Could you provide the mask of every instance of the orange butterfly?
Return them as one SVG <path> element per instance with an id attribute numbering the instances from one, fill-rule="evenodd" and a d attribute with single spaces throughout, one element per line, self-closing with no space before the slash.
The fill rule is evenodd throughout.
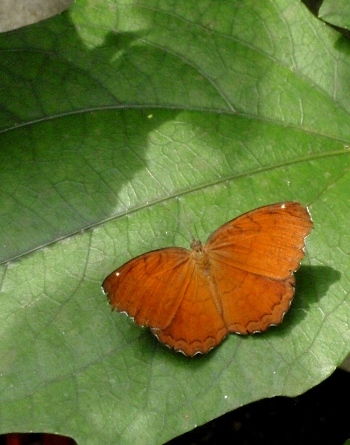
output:
<path id="1" fill-rule="evenodd" d="M 120 311 L 125 312 L 140 325 L 150 327 L 153 334 L 163 343 L 190 356 L 200 353 L 205 353 L 220 343 L 228 333 L 249 334 L 265 331 L 269 326 L 279 324 L 288 310 L 294 294 L 295 279 L 293 273 L 297 270 L 304 255 L 304 239 L 314 227 L 308 209 L 296 202 L 285 202 L 255 209 L 228 222 L 213 232 L 204 245 L 196 239 L 191 244 L 191 250 L 178 247 L 163 248 L 143 254 L 131 260 L 109 275 L 103 282 L 103 287 L 113 307 Z"/>

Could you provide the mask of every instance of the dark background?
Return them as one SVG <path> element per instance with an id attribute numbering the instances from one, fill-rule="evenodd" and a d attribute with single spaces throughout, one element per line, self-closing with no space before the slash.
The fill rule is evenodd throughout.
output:
<path id="1" fill-rule="evenodd" d="M 219 445 L 307 445 L 343 445 L 346 439 L 350 438 L 350 418 L 348 409 L 350 392 L 350 373 L 337 369 L 331 376 L 322 383 L 296 398 L 278 397 L 267 399 L 252 403 L 229 413 L 171 441 L 166 445 L 194 445 L 198 444 Z"/>

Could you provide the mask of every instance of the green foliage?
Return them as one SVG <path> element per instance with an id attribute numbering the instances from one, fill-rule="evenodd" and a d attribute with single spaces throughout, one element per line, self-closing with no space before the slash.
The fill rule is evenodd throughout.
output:
<path id="1" fill-rule="evenodd" d="M 35 431 L 56 432 L 74 437 L 81 444 L 159 444 L 239 406 L 264 397 L 300 394 L 326 378 L 348 353 L 350 310 L 349 164 L 350 126 L 350 42 L 319 21 L 298 0 L 209 2 L 146 0 L 79 0 L 63 15 L 1 36 L 0 154 L 1 202 L 0 210 L 1 282 L 0 409 L 1 431 Z M 244 338 L 232 335 L 209 355 L 190 359 L 166 349 L 146 330 L 138 327 L 123 315 L 111 312 L 100 288 L 104 277 L 123 262 L 145 251 L 171 245 L 188 246 L 193 233 L 203 240 L 222 223 L 255 207 L 285 200 L 297 200 L 309 207 L 316 227 L 308 238 L 305 261 L 297 275 L 297 293 L 291 309 L 282 325 L 263 334 Z"/>
<path id="2" fill-rule="evenodd" d="M 332 25 L 349 30 L 350 28 L 350 3 L 346 0 L 327 0 L 323 1 L 318 13 L 319 18 Z"/>

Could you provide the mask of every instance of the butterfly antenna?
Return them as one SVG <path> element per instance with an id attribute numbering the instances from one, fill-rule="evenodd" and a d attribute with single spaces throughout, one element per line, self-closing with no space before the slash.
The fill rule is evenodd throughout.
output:
<path id="1" fill-rule="evenodd" d="M 181 226 L 188 235 L 188 236 L 183 235 L 183 231 L 179 231 L 179 234 L 185 239 L 187 243 L 191 243 L 195 241 L 198 237 L 195 237 L 193 233 L 189 228 L 190 226 L 191 228 L 190 219 L 186 211 L 185 207 L 180 203 L 181 204 L 177 207 L 178 209 L 178 213 L 182 210 L 185 216 L 185 224 L 181 219 L 181 218 L 168 208 L 164 207 L 172 216 L 177 222 L 179 226 Z M 176 198 L 177 201 L 179 201 L 179 198 Z"/>

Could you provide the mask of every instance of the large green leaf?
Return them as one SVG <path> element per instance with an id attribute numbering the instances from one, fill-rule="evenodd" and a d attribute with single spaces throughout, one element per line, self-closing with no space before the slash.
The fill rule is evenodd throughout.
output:
<path id="1" fill-rule="evenodd" d="M 229 2 L 81 0 L 59 17 L 0 36 L 2 85 L 0 118 L 1 172 L 1 273 L 0 418 L 1 431 L 47 431 L 70 435 L 82 444 L 158 444 L 241 405 L 267 396 L 299 394 L 326 378 L 349 352 L 349 320 L 350 240 L 349 236 L 350 44 L 322 24 L 298 1 L 280 0 L 261 2 L 233 0 Z M 293 199 L 309 205 L 316 227 L 307 240 L 306 258 L 297 276 L 297 295 L 282 325 L 262 335 L 246 337 L 230 336 L 220 347 L 205 356 L 190 359 L 164 348 L 146 329 L 139 328 L 123 315 L 111 312 L 100 288 L 103 278 L 121 263 L 147 250 L 172 245 L 188 246 L 192 233 L 203 240 L 221 224 L 243 212 L 265 204 Z"/>

